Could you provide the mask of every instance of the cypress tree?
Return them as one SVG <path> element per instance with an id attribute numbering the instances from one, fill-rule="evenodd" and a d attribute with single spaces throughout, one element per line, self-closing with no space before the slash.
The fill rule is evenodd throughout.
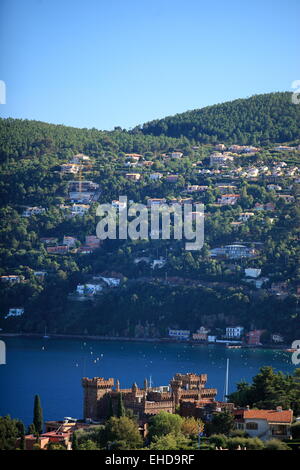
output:
<path id="1" fill-rule="evenodd" d="M 112 400 L 111 396 L 109 396 L 109 405 L 108 418 L 110 418 L 114 416 L 114 411 L 113 407 Z"/>
<path id="2" fill-rule="evenodd" d="M 25 427 L 23 422 L 21 421 L 19 421 L 15 424 L 17 424 L 18 431 L 20 439 L 20 449 L 23 450 L 25 449 Z"/>
<path id="3" fill-rule="evenodd" d="M 36 395 L 34 401 L 34 417 L 33 422 L 37 433 L 40 434 L 43 432 L 43 414 L 40 399 L 39 395 Z"/>
<path id="4" fill-rule="evenodd" d="M 77 434 L 78 433 L 74 432 L 72 438 L 72 450 L 78 450 L 78 446 L 79 446 Z"/>
<path id="5" fill-rule="evenodd" d="M 117 416 L 118 417 L 124 417 L 125 415 L 125 408 L 123 402 L 122 395 L 120 392 L 118 398 Z"/>

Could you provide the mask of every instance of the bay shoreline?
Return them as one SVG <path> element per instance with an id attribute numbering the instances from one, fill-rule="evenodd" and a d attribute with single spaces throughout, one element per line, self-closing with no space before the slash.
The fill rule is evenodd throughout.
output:
<path id="1" fill-rule="evenodd" d="M 231 344 L 230 341 L 221 343 L 219 342 L 214 342 L 186 340 L 178 340 L 170 338 L 146 338 L 124 337 L 119 337 L 95 335 L 60 334 L 50 334 L 46 336 L 39 333 L 10 333 L 0 332 L 0 338 L 3 337 L 37 338 L 52 339 L 72 339 L 104 341 L 116 341 L 136 342 L 159 343 L 184 344 L 207 346 L 210 345 L 215 345 L 227 348 L 225 344 Z M 257 349 L 280 350 L 286 350 L 290 348 L 290 345 L 254 345 L 240 344 L 238 349 Z M 233 343 L 232 346 L 236 346 Z"/>

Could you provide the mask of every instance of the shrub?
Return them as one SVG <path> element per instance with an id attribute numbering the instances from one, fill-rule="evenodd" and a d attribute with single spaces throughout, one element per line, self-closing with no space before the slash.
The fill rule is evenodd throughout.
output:
<path id="1" fill-rule="evenodd" d="M 300 421 L 293 423 L 291 427 L 291 432 L 293 439 L 297 439 L 300 438 Z"/>
<path id="2" fill-rule="evenodd" d="M 230 432 L 230 437 L 241 437 L 245 438 L 249 436 L 248 435 L 244 430 L 235 429 Z"/>
<path id="3" fill-rule="evenodd" d="M 269 440 L 265 445 L 265 450 L 272 450 L 270 451 L 277 450 L 291 450 L 289 446 L 285 443 L 277 439 L 271 439 L 273 440 Z"/>
<path id="4" fill-rule="evenodd" d="M 180 450 L 185 449 L 185 450 L 190 448 L 191 442 L 187 437 L 182 434 L 169 433 L 165 435 L 159 436 L 155 436 L 150 446 L 150 449 L 155 450 Z"/>
<path id="5" fill-rule="evenodd" d="M 227 443 L 227 448 L 230 450 L 236 450 L 239 448 L 244 449 L 242 448 L 247 448 L 246 441 L 247 443 L 247 439 L 242 437 L 231 437 L 233 438 L 228 438 Z"/>
<path id="6" fill-rule="evenodd" d="M 246 438 L 246 448 L 249 450 L 263 450 L 265 446 L 263 441 L 257 437 L 253 437 L 255 438 Z"/>
<path id="7" fill-rule="evenodd" d="M 91 440 L 87 440 L 78 446 L 78 450 L 99 450 L 99 448 L 95 442 Z"/>
<path id="8" fill-rule="evenodd" d="M 227 446 L 227 437 L 223 434 L 215 434 L 209 437 L 209 443 L 214 445 L 215 447 L 219 447 L 226 448 Z"/>

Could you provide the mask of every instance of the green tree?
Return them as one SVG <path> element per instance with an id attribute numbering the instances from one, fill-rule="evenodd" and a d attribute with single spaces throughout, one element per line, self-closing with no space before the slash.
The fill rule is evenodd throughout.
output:
<path id="1" fill-rule="evenodd" d="M 104 431 L 102 437 L 102 444 L 110 449 L 131 450 L 141 448 L 143 443 L 138 427 L 138 424 L 131 419 L 125 416 L 120 418 L 114 417 L 110 418 L 106 423 Z"/>
<path id="2" fill-rule="evenodd" d="M 213 444 L 216 447 L 221 448 L 219 447 L 226 448 L 227 446 L 227 437 L 223 434 L 214 434 L 209 437 L 209 443 Z"/>
<path id="3" fill-rule="evenodd" d="M 125 408 L 123 402 L 122 393 L 120 392 L 118 396 L 117 413 L 117 417 L 120 418 L 125 416 Z"/>
<path id="4" fill-rule="evenodd" d="M 18 448 L 22 448 L 22 437 L 24 437 L 24 425 L 20 421 L 13 419 L 8 415 L 4 417 L 0 417 L 0 450 L 14 450 L 16 447 L 16 440 L 20 437 L 21 444 Z"/>
<path id="5" fill-rule="evenodd" d="M 78 439 L 76 431 L 74 433 L 73 431 L 72 440 L 72 450 L 78 450 L 79 442 L 78 444 Z"/>
<path id="6" fill-rule="evenodd" d="M 149 439 L 152 440 L 154 436 L 158 436 L 157 437 L 172 433 L 176 435 L 176 434 L 180 433 L 183 421 L 183 419 L 178 415 L 172 414 L 162 411 L 156 415 L 151 418 L 149 422 Z"/>
<path id="7" fill-rule="evenodd" d="M 291 432 L 293 439 L 300 439 L 300 421 L 296 421 L 298 422 L 293 423 L 291 427 Z"/>
<path id="8" fill-rule="evenodd" d="M 183 418 L 183 420 L 181 426 L 181 432 L 186 436 L 191 437 L 197 435 L 198 435 L 199 432 L 203 432 L 204 428 L 204 423 L 200 420 L 198 420 L 192 417 L 186 417 L 188 418 Z"/>
<path id="9" fill-rule="evenodd" d="M 27 434 L 34 435 L 36 435 L 37 432 L 36 431 L 34 423 L 31 423 L 28 427 Z"/>
<path id="10" fill-rule="evenodd" d="M 25 427 L 23 422 L 21 421 L 17 421 L 16 424 L 18 430 L 18 434 L 20 438 L 20 443 L 19 448 L 22 450 L 26 449 L 25 448 Z"/>
<path id="11" fill-rule="evenodd" d="M 99 448 L 95 442 L 91 440 L 87 440 L 78 446 L 78 450 L 99 450 Z"/>
<path id="12" fill-rule="evenodd" d="M 114 416 L 114 412 L 112 400 L 111 395 L 109 395 L 109 405 L 108 418 L 112 417 Z"/>
<path id="13" fill-rule="evenodd" d="M 299 368 L 295 370 L 294 375 L 284 374 L 281 372 L 276 373 L 271 366 L 264 366 L 256 376 L 254 376 L 252 384 L 243 383 L 237 384 L 237 391 L 229 395 L 229 400 L 237 405 L 243 407 L 247 405 L 262 409 L 276 409 L 277 406 L 281 406 L 285 409 L 292 408 L 295 414 L 299 413 L 300 409 L 300 388 L 297 383 L 298 379 L 297 376 Z"/>
<path id="14" fill-rule="evenodd" d="M 192 441 L 182 434 L 181 433 L 177 434 L 169 433 L 164 435 L 158 436 L 154 436 L 153 440 L 150 445 L 150 450 L 178 450 L 187 449 L 191 448 Z"/>
<path id="15" fill-rule="evenodd" d="M 211 435 L 212 434 L 220 434 L 229 435 L 229 434 L 234 428 L 234 419 L 233 415 L 229 412 L 227 411 L 223 411 L 225 412 L 214 413 L 213 417 L 211 422 L 206 424 L 205 429 L 207 433 L 207 434 Z"/>
<path id="16" fill-rule="evenodd" d="M 35 427 L 35 429 L 38 434 L 42 434 L 43 430 L 43 414 L 40 399 L 39 395 L 35 395 L 34 404 L 34 412 L 33 423 Z"/>

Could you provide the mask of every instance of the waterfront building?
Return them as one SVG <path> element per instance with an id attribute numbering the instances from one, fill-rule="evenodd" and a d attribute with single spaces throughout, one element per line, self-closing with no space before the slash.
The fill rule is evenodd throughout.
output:
<path id="1" fill-rule="evenodd" d="M 226 338 L 233 338 L 237 339 L 241 338 L 242 335 L 244 331 L 244 327 L 240 326 L 236 326 L 234 327 L 227 327 L 226 330 Z"/>
<path id="2" fill-rule="evenodd" d="M 175 411 L 182 401 L 199 401 L 203 400 L 214 402 L 217 394 L 217 390 L 213 388 L 206 388 L 207 376 L 206 374 L 197 375 L 192 373 L 182 374 L 177 373 L 171 380 L 169 385 L 157 387 L 151 387 L 148 383 L 147 379 L 144 380 L 143 388 L 139 388 L 135 382 L 130 389 L 120 389 L 120 382 L 112 378 L 107 379 L 96 377 L 91 379 L 87 378 L 82 378 L 82 384 L 84 392 L 84 419 L 101 422 L 107 418 L 111 407 L 116 411 L 120 394 L 121 394 L 125 408 L 131 409 L 138 417 L 142 422 L 147 422 L 151 416 L 157 414 L 161 411 L 165 411 L 171 413 L 175 413 Z"/>
<path id="3" fill-rule="evenodd" d="M 190 335 L 190 330 L 176 329 L 169 329 L 168 334 L 169 337 L 180 340 L 185 340 L 189 339 Z"/>
<path id="4" fill-rule="evenodd" d="M 207 341 L 207 337 L 209 330 L 202 326 L 196 331 L 197 332 L 192 334 L 192 339 L 196 341 Z"/>
<path id="5" fill-rule="evenodd" d="M 253 330 L 246 334 L 247 338 L 247 341 L 248 345 L 257 346 L 261 345 L 261 343 L 260 341 L 262 333 L 264 333 L 265 330 Z"/>

